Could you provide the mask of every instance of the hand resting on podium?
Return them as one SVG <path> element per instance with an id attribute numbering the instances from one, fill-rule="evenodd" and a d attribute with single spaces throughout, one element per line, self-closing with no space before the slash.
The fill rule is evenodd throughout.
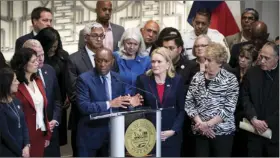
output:
<path id="1" fill-rule="evenodd" d="M 110 101 L 109 102 L 110 107 L 116 107 L 127 108 L 127 106 L 131 106 L 130 105 L 134 107 L 141 106 L 143 101 L 144 101 L 142 96 L 139 94 L 134 95 L 136 96 L 125 95 L 127 96 L 120 96 Z"/>

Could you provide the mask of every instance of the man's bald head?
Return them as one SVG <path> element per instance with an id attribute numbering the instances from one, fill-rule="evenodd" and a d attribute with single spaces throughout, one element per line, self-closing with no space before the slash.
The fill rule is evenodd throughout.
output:
<path id="1" fill-rule="evenodd" d="M 112 51 L 110 49 L 106 48 L 100 48 L 96 53 L 94 60 L 95 60 L 96 68 L 97 72 L 101 75 L 103 76 L 108 74 L 110 71 L 113 65 L 114 59 L 112 53 Z"/>
<path id="2" fill-rule="evenodd" d="M 112 9 L 112 5 L 111 1 L 97 1 L 96 6 L 97 21 L 103 24 L 104 23 L 108 23 L 111 17 Z"/>
<path id="3" fill-rule="evenodd" d="M 157 22 L 153 20 L 150 20 L 146 22 L 143 28 L 141 28 L 141 32 L 144 39 L 145 43 L 147 47 L 151 46 L 156 40 L 159 33 L 160 27 Z"/>
<path id="4" fill-rule="evenodd" d="M 106 4 L 112 5 L 111 1 L 97 1 L 96 5 L 96 9 L 97 8 L 101 7 Z"/>
<path id="5" fill-rule="evenodd" d="M 253 23 L 252 28 L 252 33 L 258 33 L 267 34 L 267 26 L 264 22 L 260 21 L 257 21 Z"/>
<path id="6" fill-rule="evenodd" d="M 105 47 L 101 47 L 103 48 L 98 49 L 95 55 L 95 57 L 97 57 L 101 55 L 105 55 L 103 54 L 110 56 L 112 58 L 114 58 L 111 50 Z"/>
<path id="7" fill-rule="evenodd" d="M 262 47 L 267 41 L 269 34 L 267 30 L 267 26 L 264 22 L 260 21 L 257 21 L 252 24 L 252 35 L 251 39 L 254 44 L 256 48 L 256 50 L 260 50 Z"/>

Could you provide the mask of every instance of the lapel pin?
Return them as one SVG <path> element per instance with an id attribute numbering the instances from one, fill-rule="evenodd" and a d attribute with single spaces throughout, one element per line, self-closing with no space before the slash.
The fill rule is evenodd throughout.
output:
<path id="1" fill-rule="evenodd" d="M 168 87 L 170 87 L 169 83 L 167 86 Z"/>
<path id="2" fill-rule="evenodd" d="M 186 67 L 183 65 L 181 65 L 181 69 L 184 69 Z"/>
<path id="3" fill-rule="evenodd" d="M 20 109 L 20 107 L 21 106 L 17 105 L 18 109 Z"/>
<path id="4" fill-rule="evenodd" d="M 46 74 L 47 74 L 47 71 L 43 72 Z"/>

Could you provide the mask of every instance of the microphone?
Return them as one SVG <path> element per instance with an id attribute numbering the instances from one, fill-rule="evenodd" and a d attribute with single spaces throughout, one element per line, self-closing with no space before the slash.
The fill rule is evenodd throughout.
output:
<path id="1" fill-rule="evenodd" d="M 145 93 L 150 94 L 152 97 L 153 95 L 154 100 L 155 98 L 156 104 L 156 108 L 159 109 L 158 104 L 158 102 L 156 96 L 152 93 L 143 89 L 137 87 L 132 85 L 120 80 L 120 79 L 114 76 L 113 76 L 116 80 L 126 85 L 141 91 Z"/>

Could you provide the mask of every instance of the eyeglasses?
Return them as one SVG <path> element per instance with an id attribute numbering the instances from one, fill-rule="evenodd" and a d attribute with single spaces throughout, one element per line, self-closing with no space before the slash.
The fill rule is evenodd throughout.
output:
<path id="1" fill-rule="evenodd" d="M 105 37 L 105 34 L 99 34 L 101 35 L 96 34 L 92 34 L 87 36 L 91 37 L 90 38 L 97 40 L 100 38 L 102 41 Z"/>
<path id="2" fill-rule="evenodd" d="M 203 44 L 199 45 L 194 45 L 194 49 L 195 48 L 203 47 L 203 48 L 208 46 L 208 44 Z"/>

